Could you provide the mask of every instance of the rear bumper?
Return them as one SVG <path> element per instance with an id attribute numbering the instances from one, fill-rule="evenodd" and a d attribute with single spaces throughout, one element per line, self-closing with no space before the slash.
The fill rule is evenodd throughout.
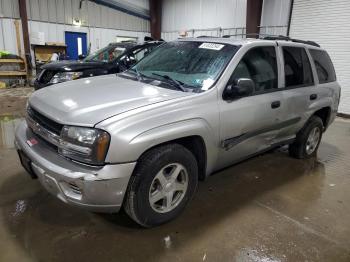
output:
<path id="1" fill-rule="evenodd" d="M 17 128 L 15 136 L 15 144 L 17 149 L 22 151 L 31 161 L 31 168 L 45 189 L 52 194 L 64 202 L 71 205 L 97 212 L 118 212 L 122 205 L 125 192 L 131 175 L 136 163 L 132 163 L 112 165 L 106 165 L 102 167 L 93 167 L 76 163 L 61 156 L 52 148 L 43 141 L 39 139 L 37 144 L 31 146 L 26 142 L 35 136 L 24 121 Z"/>

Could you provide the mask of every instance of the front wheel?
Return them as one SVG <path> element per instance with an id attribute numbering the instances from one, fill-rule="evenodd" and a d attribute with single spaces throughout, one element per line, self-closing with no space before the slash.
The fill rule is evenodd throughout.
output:
<path id="1" fill-rule="evenodd" d="M 124 206 L 126 213 L 137 223 L 145 227 L 150 227 L 159 225 L 167 222 L 178 216 L 192 197 L 196 189 L 198 181 L 198 168 L 196 159 L 190 151 L 184 147 L 178 144 L 169 144 L 152 149 L 145 153 L 138 162 L 137 166 L 129 184 Z"/>
<path id="2" fill-rule="evenodd" d="M 289 147 L 289 154 L 293 157 L 301 159 L 305 158 L 309 158 L 315 156 L 317 152 L 322 136 L 323 128 L 323 123 L 321 119 L 317 116 L 312 116 L 305 125 L 298 133 L 294 142 Z"/>

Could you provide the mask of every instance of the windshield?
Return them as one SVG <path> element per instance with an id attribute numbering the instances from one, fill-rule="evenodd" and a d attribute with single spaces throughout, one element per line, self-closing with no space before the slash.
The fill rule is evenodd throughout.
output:
<path id="1" fill-rule="evenodd" d="M 162 81 L 168 79 L 174 80 L 182 84 L 184 87 L 194 89 L 193 91 L 204 91 L 209 89 L 219 77 L 230 60 L 238 49 L 238 47 L 228 44 L 220 44 L 214 43 L 178 41 L 166 43 L 160 46 L 134 66 L 131 70 L 136 71 L 140 75 Z"/>
<path id="2" fill-rule="evenodd" d="M 109 46 L 102 48 L 91 54 L 84 59 L 84 61 L 89 62 L 108 62 L 112 61 L 119 56 L 125 52 L 126 48 L 122 47 L 114 46 L 116 45 L 110 46 L 109 44 Z"/>

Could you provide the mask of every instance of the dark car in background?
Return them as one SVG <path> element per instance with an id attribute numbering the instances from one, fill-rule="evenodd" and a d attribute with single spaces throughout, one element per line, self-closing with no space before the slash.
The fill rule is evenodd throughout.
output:
<path id="1" fill-rule="evenodd" d="M 37 90 L 50 85 L 82 78 L 122 72 L 128 69 L 159 45 L 163 43 L 163 41 L 150 41 L 139 44 L 132 42 L 128 42 L 112 43 L 105 47 L 91 54 L 79 61 L 65 61 L 53 62 L 46 64 L 41 67 L 42 71 L 37 76 L 34 82 L 34 88 Z"/>

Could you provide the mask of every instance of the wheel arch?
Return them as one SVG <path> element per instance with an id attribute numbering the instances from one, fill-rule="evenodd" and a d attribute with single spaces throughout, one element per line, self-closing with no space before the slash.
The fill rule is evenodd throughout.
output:
<path id="1" fill-rule="evenodd" d="M 215 136 L 210 128 L 204 120 L 197 119 L 193 119 L 170 124 L 150 130 L 139 135 L 130 141 L 130 146 L 138 149 L 137 160 L 148 151 L 163 145 L 173 143 L 180 144 L 190 151 L 196 158 L 199 170 L 199 178 L 203 181 L 212 168 L 213 164 L 216 159 L 217 153 L 215 149 Z"/>
<path id="2" fill-rule="evenodd" d="M 198 176 L 200 180 L 204 180 L 206 176 L 207 158 L 207 150 L 205 144 L 205 143 L 202 137 L 198 135 L 193 135 L 191 136 L 183 137 L 176 139 L 164 142 L 153 146 L 149 148 L 141 154 L 139 158 L 140 158 L 145 154 L 155 148 L 169 144 L 178 144 L 184 147 L 188 150 L 193 154 L 197 161 L 198 169 Z"/>
<path id="3" fill-rule="evenodd" d="M 327 128 L 330 120 L 331 114 L 331 108 L 330 106 L 326 106 L 324 107 L 323 107 L 314 112 L 313 116 L 318 116 L 322 120 L 324 128 L 324 131 Z"/>

